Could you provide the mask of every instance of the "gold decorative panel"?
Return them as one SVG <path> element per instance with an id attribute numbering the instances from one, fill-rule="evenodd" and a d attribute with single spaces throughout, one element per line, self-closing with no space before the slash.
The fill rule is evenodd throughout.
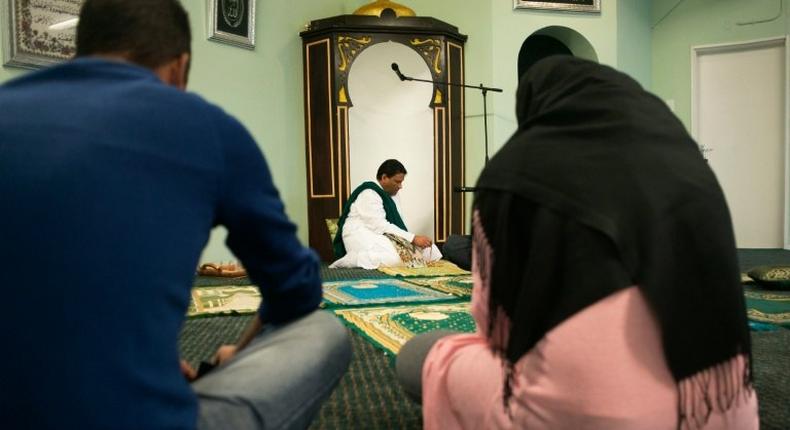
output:
<path id="1" fill-rule="evenodd" d="M 338 36 L 337 43 L 337 48 L 340 59 L 340 63 L 337 69 L 342 72 L 346 72 L 349 66 L 358 53 L 367 45 L 371 43 L 372 38 L 368 36 L 358 37 L 357 38 L 349 36 Z"/>
<path id="2" fill-rule="evenodd" d="M 431 66 L 434 73 L 438 75 L 442 74 L 441 64 L 442 46 L 443 46 L 441 41 L 436 39 L 424 39 L 414 38 L 410 40 L 410 44 L 426 58 Z"/>

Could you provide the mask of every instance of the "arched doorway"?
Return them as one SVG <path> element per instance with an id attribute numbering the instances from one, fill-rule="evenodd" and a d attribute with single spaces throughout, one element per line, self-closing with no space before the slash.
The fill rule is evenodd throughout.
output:
<path id="1" fill-rule="evenodd" d="M 596 51 L 591 44 L 583 35 L 572 29 L 560 26 L 549 26 L 541 29 L 528 36 L 522 44 L 519 52 L 518 61 L 518 68 L 517 72 L 519 77 L 535 62 L 542 58 L 552 55 L 571 55 L 597 62 L 598 58 Z"/>

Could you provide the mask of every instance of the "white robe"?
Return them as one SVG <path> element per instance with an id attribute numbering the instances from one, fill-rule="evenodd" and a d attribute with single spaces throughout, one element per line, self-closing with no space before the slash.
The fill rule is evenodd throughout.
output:
<path id="1" fill-rule="evenodd" d="M 415 234 L 406 231 L 387 221 L 382 198 L 378 193 L 370 189 L 366 189 L 360 193 L 350 209 L 343 228 L 342 237 L 347 252 L 345 256 L 331 264 L 329 268 L 346 268 L 359 267 L 365 269 L 375 269 L 381 266 L 387 266 L 391 267 L 403 265 L 394 245 L 383 233 L 389 233 L 399 236 L 410 242 L 414 239 Z M 423 256 L 426 262 L 435 261 L 441 259 L 442 255 L 436 245 L 423 249 Z M 397 195 L 394 200 L 399 213 L 402 214 Z"/>

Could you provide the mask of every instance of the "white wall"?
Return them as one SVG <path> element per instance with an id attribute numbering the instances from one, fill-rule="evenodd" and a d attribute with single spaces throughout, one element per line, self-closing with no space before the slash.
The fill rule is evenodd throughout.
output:
<path id="1" fill-rule="evenodd" d="M 349 110 L 350 174 L 352 189 L 362 182 L 374 180 L 378 168 L 384 160 L 394 158 L 402 162 L 408 172 L 399 196 L 403 219 L 410 232 L 432 236 L 434 224 L 434 138 L 433 113 L 430 106 L 433 90 L 433 85 L 418 82 L 400 81 L 391 69 L 392 62 L 398 63 L 403 74 L 416 78 L 430 80 L 432 75 L 425 62 L 413 49 L 395 42 L 385 42 L 368 47 L 355 60 L 349 72 L 349 94 L 353 107 Z"/>

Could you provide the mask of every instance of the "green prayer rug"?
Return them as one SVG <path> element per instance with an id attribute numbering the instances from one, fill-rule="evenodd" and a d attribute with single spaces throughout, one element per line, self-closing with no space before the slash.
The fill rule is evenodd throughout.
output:
<path id="1" fill-rule="evenodd" d="M 344 322 L 366 338 L 373 344 L 391 355 L 396 355 L 404 344 L 415 335 L 441 329 L 470 333 L 475 331 L 475 322 L 469 311 L 471 305 L 467 302 L 446 304 L 425 304 L 419 305 L 335 310 L 335 314 L 339 316 Z"/>
<path id="2" fill-rule="evenodd" d="M 471 297 L 473 283 L 471 275 L 463 275 L 459 276 L 451 276 L 424 278 L 408 278 L 408 282 L 418 285 L 426 287 L 462 298 L 467 298 Z"/>
<path id="3" fill-rule="evenodd" d="M 387 279 L 355 280 L 330 282 L 323 282 L 323 293 L 324 301 L 329 305 L 350 306 L 429 302 L 453 300 L 455 296 L 393 278 Z"/>
<path id="4" fill-rule="evenodd" d="M 187 314 L 188 317 L 207 316 L 253 314 L 260 308 L 261 296 L 257 286 L 244 286 L 228 285 L 226 286 L 204 286 L 194 287 L 191 292 L 191 299 Z"/>
<path id="5" fill-rule="evenodd" d="M 765 323 L 790 328 L 790 291 L 778 290 L 765 290 L 759 287 L 751 285 L 744 285 L 744 292 L 747 308 L 747 314 L 750 320 L 761 323 Z"/>

